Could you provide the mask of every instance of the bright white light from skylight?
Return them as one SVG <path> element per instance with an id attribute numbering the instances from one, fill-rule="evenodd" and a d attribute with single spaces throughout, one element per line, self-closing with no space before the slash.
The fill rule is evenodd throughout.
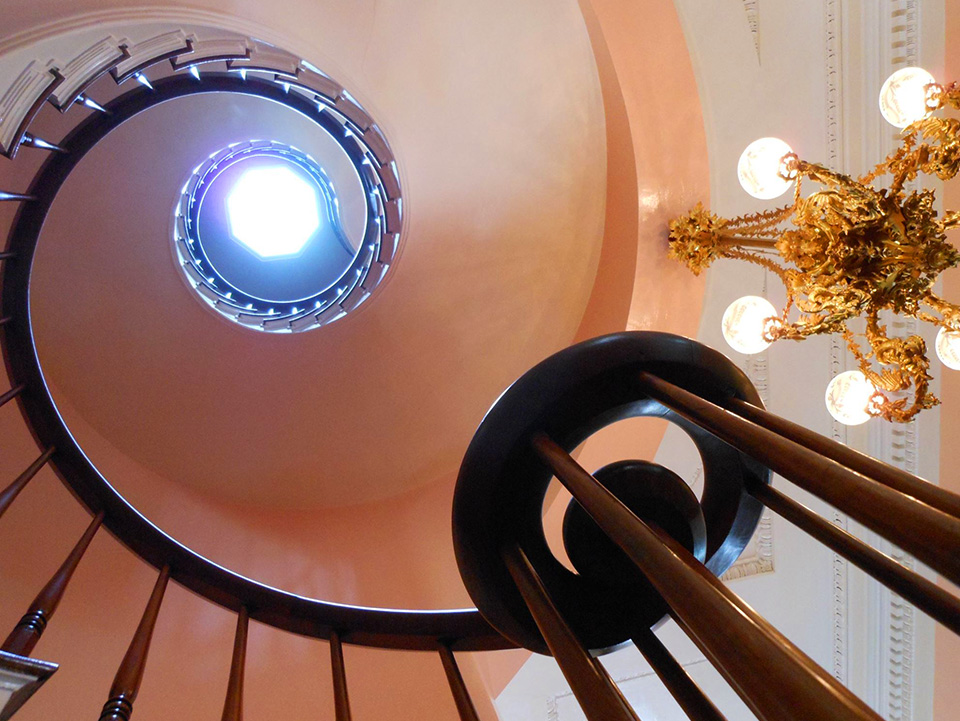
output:
<path id="1" fill-rule="evenodd" d="M 249 169 L 243 174 L 228 195 L 227 205 L 231 234 L 263 259 L 288 257 L 301 251 L 320 225 L 318 192 L 312 184 L 289 167 L 279 165 Z"/>

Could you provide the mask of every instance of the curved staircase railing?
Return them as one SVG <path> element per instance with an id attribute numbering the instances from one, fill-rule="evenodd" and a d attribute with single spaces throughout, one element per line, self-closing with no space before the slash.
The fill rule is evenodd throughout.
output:
<path id="1" fill-rule="evenodd" d="M 718 580 L 751 538 L 764 505 L 829 547 L 956 633 L 960 633 L 960 599 L 812 512 L 770 484 L 772 470 L 906 550 L 954 583 L 960 583 L 960 497 L 764 411 L 752 384 L 724 356 L 692 341 L 662 333 L 626 333 L 590 340 L 546 359 L 516 382 L 488 413 L 467 450 L 458 480 L 453 512 L 455 546 L 462 577 L 479 610 L 441 612 L 391 611 L 338 605 L 285 593 L 217 566 L 163 533 L 112 488 L 78 447 L 49 395 L 34 347 L 28 302 L 33 251 L 47 210 L 57 189 L 82 153 L 126 114 L 187 90 L 187 75 L 225 90 L 238 88 L 334 112 L 371 153 L 371 169 L 390 196 L 397 181 L 388 146 L 365 112 L 337 83 L 276 48 L 237 38 L 191 38 L 173 33 L 131 46 L 102 44 L 60 69 L 29 68 L 0 103 L 0 150 L 11 159 L 26 145 L 52 152 L 29 189 L 0 191 L 0 201 L 21 203 L 3 260 L 1 339 L 12 388 L 0 396 L 0 406 L 15 399 L 39 447 L 39 456 L 0 495 L 0 517 L 39 469 L 49 464 L 93 516 L 88 529 L 0 648 L 0 668 L 23 680 L 0 712 L 0 721 L 9 718 L 57 667 L 30 657 L 92 538 L 102 526 L 158 571 L 157 581 L 101 713 L 101 721 L 130 719 L 146 665 L 153 630 L 170 580 L 238 614 L 223 720 L 240 721 L 249 619 L 330 642 L 337 721 L 351 718 L 342 643 L 437 652 L 463 721 L 479 719 L 454 658 L 454 651 L 521 647 L 554 655 L 590 720 L 638 718 L 596 658 L 600 650 L 633 641 L 691 720 L 718 721 L 724 717 L 650 630 L 672 616 L 762 721 L 877 721 L 878 715 L 818 666 Z M 589 474 L 569 453 L 600 427 L 630 416 L 665 416 L 693 437 L 705 468 L 703 498 L 697 499 L 683 480 L 662 466 L 629 458 Z M 554 476 L 574 495 L 564 518 L 564 543 L 576 573 L 563 566 L 549 549 L 540 517 L 544 496 Z M 80 104 L 97 112 L 56 143 L 30 134 L 31 123 L 48 103 L 62 112 Z M 133 80 L 138 88 L 102 105 L 94 99 L 98 82 L 110 76 L 118 83 Z"/>

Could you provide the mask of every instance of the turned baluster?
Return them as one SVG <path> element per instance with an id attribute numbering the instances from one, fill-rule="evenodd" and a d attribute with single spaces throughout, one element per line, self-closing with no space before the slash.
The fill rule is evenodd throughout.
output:
<path id="1" fill-rule="evenodd" d="M 54 453 L 55 449 L 51 447 L 44 452 L 22 473 L 5 489 L 0 494 L 0 518 L 24 488 L 28 483 L 46 463 Z M 5 395 L 21 390 L 22 385 Z"/>
<path id="2" fill-rule="evenodd" d="M 101 512 L 94 518 L 77 544 L 64 562 L 34 600 L 27 612 L 6 639 L 0 650 L 22 656 L 29 656 L 38 641 L 59 604 L 70 580 L 83 555 L 103 521 L 105 513 Z"/>
<path id="3" fill-rule="evenodd" d="M 242 607 L 239 614 L 235 637 L 230 674 L 226 699 L 222 716 L 222 721 L 242 721 L 242 708 L 245 661 L 249 620 L 247 609 Z"/>
<path id="4" fill-rule="evenodd" d="M 102 710 L 99 721 L 129 721 L 142 679 L 152 636 L 169 576 L 169 567 L 165 566 L 159 576 L 141 620 L 116 675 L 109 693 L 109 698 Z"/>
<path id="5" fill-rule="evenodd" d="M 329 640 L 334 691 L 335 709 L 335 721 L 351 721 L 351 716 L 341 639 L 338 632 L 334 630 L 330 635 Z"/>
<path id="6" fill-rule="evenodd" d="M 451 649 L 446 645 L 441 645 L 439 651 L 443 667 L 455 701 L 461 721 L 479 721 L 479 717 L 465 684 L 463 678 Z"/>

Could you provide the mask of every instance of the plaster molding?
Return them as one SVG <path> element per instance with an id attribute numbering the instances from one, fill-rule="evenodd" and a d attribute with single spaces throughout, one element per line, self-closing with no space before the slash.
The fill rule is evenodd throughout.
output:
<path id="1" fill-rule="evenodd" d="M 743 0 L 743 4 L 747 19 L 747 23 L 751 33 L 757 56 L 758 64 L 760 61 L 760 39 L 759 34 L 760 30 L 759 21 L 759 0 Z"/>

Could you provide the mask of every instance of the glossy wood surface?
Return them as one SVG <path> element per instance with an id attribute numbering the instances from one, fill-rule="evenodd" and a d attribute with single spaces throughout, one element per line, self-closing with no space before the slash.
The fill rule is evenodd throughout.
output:
<path id="1" fill-rule="evenodd" d="M 686 671 L 669 652 L 652 631 L 645 631 L 635 635 L 633 639 L 635 645 L 691 721 L 726 721 L 725 717 L 707 697 Z"/>
<path id="2" fill-rule="evenodd" d="M 795 423 L 740 399 L 731 398 L 721 403 L 724 407 L 740 416 L 798 443 L 857 472 L 960 519 L 960 496 L 925 480 L 869 456 Z"/>
<path id="3" fill-rule="evenodd" d="M 247 610 L 243 607 L 239 613 L 235 636 L 228 687 L 221 721 L 242 721 L 243 715 L 243 690 L 249 618 Z"/>
<path id="4" fill-rule="evenodd" d="M 503 558 L 538 627 L 589 721 L 639 721 L 638 717 L 601 664 L 585 648 L 565 620 L 527 557 L 518 545 L 503 550 Z"/>
<path id="5" fill-rule="evenodd" d="M 541 434 L 534 437 L 533 445 L 544 462 L 604 531 L 634 562 L 670 606 L 670 613 L 761 721 L 807 721 L 814 718 L 825 718 L 834 721 L 880 721 L 880 717 L 818 665 L 744 602 L 671 537 L 645 524 L 551 439 Z"/>
<path id="6" fill-rule="evenodd" d="M 22 490 L 25 488 L 28 483 L 47 462 L 56 450 L 52 447 L 44 452 L 22 473 L 8 486 L 0 493 L 0 518 L 2 516 Z"/>
<path id="7" fill-rule="evenodd" d="M 343 653 L 340 636 L 337 631 L 331 631 L 329 639 L 335 706 L 335 721 L 351 721 L 351 713 Z"/>
<path id="8" fill-rule="evenodd" d="M 743 418 L 682 388 L 649 373 L 641 372 L 637 382 L 654 398 L 686 418 L 709 430 L 719 438 L 762 462 L 774 471 L 898 545 L 955 583 L 960 583 L 960 554 L 943 551 L 960 547 L 960 520 L 912 497 L 853 471 L 809 448 Z"/>
<path id="9" fill-rule="evenodd" d="M 478 714 L 467 689 L 453 653 L 447 646 L 441 645 L 439 652 L 441 660 L 461 721 L 480 721 Z"/>
<path id="10" fill-rule="evenodd" d="M 129 721 L 142 680 L 154 629 L 170 574 L 169 568 L 164 567 L 160 573 L 140 622 L 115 677 L 109 693 L 109 698 L 102 711 L 98 721 Z"/>
<path id="11" fill-rule="evenodd" d="M 101 512 L 92 521 L 77 544 L 57 571 L 36 597 L 27 612 L 6 639 L 0 649 L 9 653 L 25 656 L 29 656 L 41 636 L 63 597 L 69 582 L 83 555 L 103 521 L 105 515 Z"/>
<path id="12" fill-rule="evenodd" d="M 756 488 L 753 494 L 769 508 L 830 548 L 912 603 L 936 620 L 960 635 L 960 599 L 952 595 L 944 588 L 901 565 L 891 558 L 771 487 Z"/>

